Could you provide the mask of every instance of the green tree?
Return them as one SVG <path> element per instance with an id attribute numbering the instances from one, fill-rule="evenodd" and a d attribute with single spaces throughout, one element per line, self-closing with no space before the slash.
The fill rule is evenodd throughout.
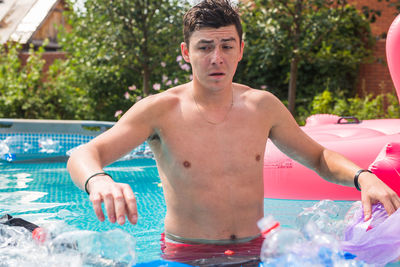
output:
<path id="1" fill-rule="evenodd" d="M 264 84 L 281 92 L 283 85 L 288 86 L 288 108 L 294 114 L 297 87 L 302 97 L 307 96 L 309 97 L 327 87 L 342 90 L 352 90 L 355 84 L 358 65 L 370 56 L 370 48 L 373 42 L 370 32 L 368 20 L 353 7 L 348 5 L 346 0 L 314 0 L 310 1 L 294 0 L 256 0 L 246 6 L 242 17 L 245 24 L 246 35 L 245 39 L 250 49 L 245 57 L 245 73 L 260 71 L 254 74 L 257 78 L 252 80 L 264 81 Z"/>
<path id="2" fill-rule="evenodd" d="M 86 0 L 84 12 L 77 12 L 71 11 L 68 16 L 72 31 L 62 33 L 61 42 L 66 52 L 68 52 L 71 65 L 78 70 L 75 74 L 79 76 L 77 80 L 83 88 L 87 91 L 97 110 L 96 119 L 105 119 L 109 120 L 113 117 L 116 110 L 126 110 L 132 105 L 132 101 L 136 101 L 142 97 L 155 93 L 179 82 L 187 81 L 190 68 L 177 58 L 180 53 L 179 45 L 182 40 L 182 18 L 185 10 L 184 5 L 177 0 Z"/>

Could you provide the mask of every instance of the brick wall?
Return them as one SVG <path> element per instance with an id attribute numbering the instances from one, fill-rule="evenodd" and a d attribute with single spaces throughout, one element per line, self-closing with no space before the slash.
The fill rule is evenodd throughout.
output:
<path id="1" fill-rule="evenodd" d="M 358 84 L 357 90 L 358 94 L 363 95 L 370 93 L 376 94 L 384 92 L 396 92 L 386 63 L 386 52 L 385 47 L 386 43 L 384 39 L 380 39 L 376 43 L 374 50 L 375 61 L 369 64 L 364 64 L 360 66 Z M 371 24 L 371 31 L 375 36 L 379 36 L 387 32 L 392 22 L 395 18 L 397 14 L 397 10 L 393 7 L 389 7 L 387 1 L 378 2 L 378 0 L 349 0 L 349 2 L 361 10 L 362 6 L 368 6 L 370 9 L 381 10 L 381 16 L 377 18 L 375 22 Z"/>
<path id="2" fill-rule="evenodd" d="M 359 79 L 357 91 L 359 95 L 364 95 L 368 93 L 379 94 L 379 93 L 396 92 L 386 63 L 385 51 L 385 47 L 386 43 L 385 40 L 380 40 L 375 44 L 374 54 L 376 61 L 372 63 L 368 64 L 362 64 L 360 67 L 358 79 Z"/>

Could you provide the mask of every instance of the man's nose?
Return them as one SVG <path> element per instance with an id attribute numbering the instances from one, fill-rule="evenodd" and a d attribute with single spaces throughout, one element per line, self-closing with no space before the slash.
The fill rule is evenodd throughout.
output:
<path id="1" fill-rule="evenodd" d="M 223 63 L 223 56 L 222 51 L 219 47 L 215 48 L 212 56 L 212 64 L 216 64 L 219 65 Z"/>

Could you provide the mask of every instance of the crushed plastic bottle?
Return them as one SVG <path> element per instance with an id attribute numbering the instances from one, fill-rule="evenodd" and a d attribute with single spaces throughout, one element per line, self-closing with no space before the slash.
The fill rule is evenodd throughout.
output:
<path id="1" fill-rule="evenodd" d="M 12 153 L 7 153 L 5 154 L 4 154 L 2 158 L 4 158 L 2 159 L 8 162 L 11 162 L 16 160 L 16 155 Z"/>
<path id="2" fill-rule="evenodd" d="M 46 229 L 38 227 L 32 233 L 24 227 L 12 226 L 2 224 L 8 219 L 4 218 L 0 220 L 0 256 L 1 266 L 32 266 L 36 267 L 65 266 L 97 266 L 101 267 L 122 266 L 132 266 L 136 263 L 135 247 L 136 243 L 135 238 L 126 232 L 120 229 L 104 232 L 84 231 L 80 230 L 66 231 L 58 226 L 52 226 Z"/>
<path id="3" fill-rule="evenodd" d="M 147 158 L 154 159 L 154 155 L 146 141 L 145 143 L 144 143 L 127 154 L 120 159 L 121 161 L 135 159 L 143 158 Z"/>
<path id="4" fill-rule="evenodd" d="M 32 150 L 33 146 L 28 140 L 27 138 L 21 135 L 17 135 L 13 136 L 10 136 L 0 141 L 0 160 L 5 160 L 3 161 L 11 162 L 16 160 L 18 154 L 22 154 L 27 153 Z"/>
<path id="5" fill-rule="evenodd" d="M 145 142 L 136 148 L 131 151 L 127 154 L 120 158 L 118 161 L 125 161 L 135 159 L 141 159 L 143 158 L 154 159 L 154 155 L 147 142 Z M 83 144 L 66 151 L 66 155 L 69 156 L 76 150 L 80 148 Z"/>
<path id="6" fill-rule="evenodd" d="M 4 155 L 8 153 L 9 153 L 9 148 L 7 144 L 4 142 L 6 141 L 0 140 L 0 156 Z"/>
<path id="7" fill-rule="evenodd" d="M 15 136 L 10 136 L 8 137 L 3 141 L 5 145 L 7 145 L 9 149 L 9 153 L 11 153 L 20 154 L 29 152 L 33 147 L 33 146 L 28 139 L 28 138 L 22 135 L 13 135 Z"/>
<path id="8" fill-rule="evenodd" d="M 62 148 L 59 141 L 51 139 L 52 138 L 43 138 L 38 140 L 38 145 L 40 149 L 39 152 L 42 153 L 52 154 L 55 153 L 59 153 Z"/>
<path id="9" fill-rule="evenodd" d="M 345 227 L 343 221 L 338 220 L 339 216 L 339 207 L 331 200 L 322 200 L 317 203 L 311 207 L 304 209 L 296 218 L 296 226 L 300 229 L 304 229 L 308 223 L 313 222 L 320 231 L 334 235 L 339 236 L 343 233 Z"/>
<path id="10" fill-rule="evenodd" d="M 312 207 L 305 209 L 297 218 L 298 229 L 279 227 L 275 226 L 280 224 L 271 216 L 265 217 L 258 222 L 258 225 L 265 238 L 262 247 L 260 257 L 262 262 L 261 266 L 345 266 L 367 266 L 365 262 L 354 259 L 354 255 L 341 250 L 340 239 L 344 223 L 337 219 L 339 210 L 333 201 L 326 200 L 318 203 Z M 333 229 L 328 228 L 333 227 Z"/>
<path id="11" fill-rule="evenodd" d="M 88 265 L 101 266 L 130 266 L 134 265 L 136 260 L 135 253 L 135 249 L 136 241 L 131 235 L 119 229 L 104 232 L 82 231 L 74 231 L 62 233 L 53 239 L 48 245 L 52 252 L 65 254 L 74 253 L 79 253 L 82 257 L 83 263 Z"/>

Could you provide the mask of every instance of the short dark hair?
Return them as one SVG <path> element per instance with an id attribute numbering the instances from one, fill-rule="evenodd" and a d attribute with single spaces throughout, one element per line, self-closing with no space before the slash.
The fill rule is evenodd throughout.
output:
<path id="1" fill-rule="evenodd" d="M 243 32 L 239 14 L 236 8 L 234 8 L 229 0 L 204 0 L 199 3 L 190 9 L 188 11 L 184 16 L 183 21 L 183 27 L 184 41 L 189 47 L 189 40 L 193 32 L 202 28 L 206 27 L 217 28 L 227 26 L 234 25 L 237 31 L 239 38 L 240 44 L 242 40 L 242 36 Z"/>

